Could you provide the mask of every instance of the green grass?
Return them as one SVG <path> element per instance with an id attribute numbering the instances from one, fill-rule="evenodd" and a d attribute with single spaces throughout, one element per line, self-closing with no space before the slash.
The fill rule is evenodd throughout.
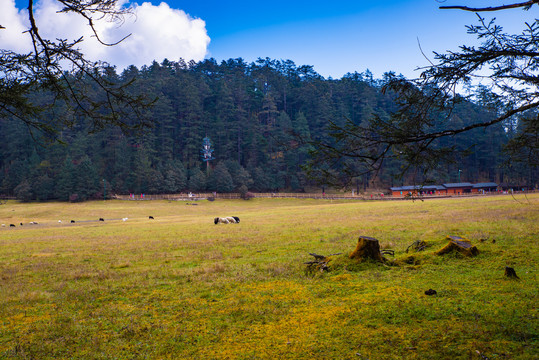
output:
<path id="1" fill-rule="evenodd" d="M 17 359 L 361 359 L 535 359 L 538 353 L 538 284 L 536 276 L 539 232 L 539 194 L 527 198 L 504 196 L 431 200 L 423 202 L 365 202 L 285 199 L 255 199 L 248 201 L 204 201 L 193 207 L 181 202 L 153 201 L 105 201 L 74 204 L 55 203 L 25 204 L 10 201 L 0 207 L 0 223 L 26 225 L 0 229 L 0 359 Z M 396 266 L 369 263 L 351 264 L 345 257 L 355 248 L 359 234 L 378 238 L 384 247 L 396 250 Z M 445 235 L 466 236 L 481 252 L 475 258 L 464 258 L 456 254 L 436 256 L 432 253 L 446 244 Z M 331 273 L 308 273 L 303 262 L 310 261 L 309 251 L 324 254 L 345 253 L 334 257 Z M 409 264 L 405 262 L 407 246 L 417 240 L 425 240 L 430 246 Z M 240 216 L 241 224 L 213 225 L 214 216 Z M 521 280 L 504 278 L 504 266 L 513 266 Z M 434 297 L 423 294 L 429 287 L 438 291 Z"/>

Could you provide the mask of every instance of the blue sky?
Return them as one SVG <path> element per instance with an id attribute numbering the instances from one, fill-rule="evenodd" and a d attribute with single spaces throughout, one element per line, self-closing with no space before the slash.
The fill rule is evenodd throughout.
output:
<path id="1" fill-rule="evenodd" d="M 486 4 L 494 1 L 469 1 L 457 0 L 443 3 L 435 0 L 337 1 L 285 1 L 281 0 L 263 1 L 196 1 L 168 0 L 170 7 L 181 8 L 190 15 L 204 20 L 210 38 L 209 55 L 219 60 L 240 57 L 250 61 L 260 57 L 268 57 L 278 59 L 290 59 L 299 64 L 314 65 L 316 71 L 323 75 L 338 78 L 347 72 L 362 71 L 368 68 L 378 77 L 386 71 L 392 70 L 410 77 L 417 76 L 416 67 L 429 65 L 419 49 L 418 39 L 424 52 L 431 58 L 433 51 L 442 52 L 451 49 L 457 50 L 458 46 L 475 38 L 466 34 L 465 24 L 477 24 L 477 17 L 474 13 L 452 10 L 438 10 L 439 5 L 458 4 Z M 518 19 L 526 13 L 521 10 L 511 10 L 504 14 L 496 13 L 497 18 L 503 15 L 507 25 L 521 23 Z"/>
<path id="2" fill-rule="evenodd" d="M 432 51 L 443 52 L 450 50 L 457 50 L 459 45 L 475 42 L 473 36 L 467 35 L 465 25 L 477 24 L 477 16 L 473 13 L 455 10 L 438 10 L 439 6 L 452 4 L 481 5 L 499 3 L 499 1 L 479 1 L 459 0 L 442 2 L 434 0 L 398 1 L 391 0 L 381 1 L 302 1 L 298 2 L 278 0 L 266 1 L 203 1 L 165 0 L 171 9 L 183 10 L 190 19 L 200 19 L 204 21 L 204 28 L 209 39 L 203 40 L 199 33 L 196 37 L 205 47 L 204 58 L 213 57 L 219 61 L 239 57 L 251 62 L 258 58 L 287 59 L 293 60 L 297 65 L 313 65 L 315 70 L 325 77 L 341 78 L 347 72 L 371 70 L 377 78 L 387 71 L 394 71 L 411 78 L 418 76 L 417 68 L 429 64 L 421 53 L 418 42 L 426 55 L 432 59 Z M 489 18 L 495 15 L 504 27 L 512 31 L 520 31 L 524 19 L 532 19 L 536 14 L 536 10 L 525 12 L 519 9 L 483 15 Z M 159 50 L 170 47 L 155 40 L 146 42 L 156 45 L 149 53 L 161 57 Z M 166 56 L 171 60 L 190 56 L 182 53 L 184 46 Z M 182 20 L 154 20 L 153 29 L 164 28 L 163 24 Z M 18 7 L 23 8 L 26 0 L 16 0 Z M 151 0 L 152 5 L 158 6 L 162 1 Z M 200 51 L 191 57 L 199 61 Z M 171 39 L 168 44 L 177 42 Z"/>

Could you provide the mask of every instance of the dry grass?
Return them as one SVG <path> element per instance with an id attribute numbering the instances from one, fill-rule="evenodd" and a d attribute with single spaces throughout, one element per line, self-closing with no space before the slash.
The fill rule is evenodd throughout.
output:
<path id="1" fill-rule="evenodd" d="M 287 359 L 317 358 L 332 359 L 438 359 L 530 359 L 537 355 L 537 240 L 539 236 L 539 195 L 519 204 L 511 196 L 465 199 L 448 199 L 419 202 L 365 202 L 271 199 L 201 202 L 196 206 L 164 201 L 113 201 L 78 204 L 22 204 L 13 202 L 0 206 L 0 223 L 26 223 L 21 227 L 0 229 L 0 358 L 12 359 L 108 359 L 112 358 Z M 377 237 L 384 248 L 395 249 L 398 266 L 348 262 L 346 256 L 355 246 L 359 235 Z M 445 235 L 467 236 L 481 252 L 476 258 L 464 258 L 456 254 L 435 257 L 432 253 L 446 244 Z M 310 260 L 309 252 L 324 254 L 345 253 L 332 261 L 333 272 L 308 274 L 303 263 Z M 430 244 L 423 253 L 405 254 L 406 247 L 418 239 Z M 241 224 L 213 225 L 214 216 L 240 216 Z M 514 267 L 521 281 L 510 280 L 503 277 L 505 265 Z M 426 296 L 423 291 L 436 288 L 438 295 Z"/>

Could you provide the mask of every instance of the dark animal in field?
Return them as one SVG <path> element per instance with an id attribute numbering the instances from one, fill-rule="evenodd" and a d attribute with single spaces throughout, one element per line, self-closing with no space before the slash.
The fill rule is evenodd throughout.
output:
<path id="1" fill-rule="evenodd" d="M 15 227 L 15 225 L 14 224 L 10 224 L 10 227 Z"/>
<path id="2" fill-rule="evenodd" d="M 233 216 L 233 217 L 236 221 L 236 223 L 239 223 L 240 222 L 240 218 L 239 217 Z"/>
<path id="3" fill-rule="evenodd" d="M 149 216 L 149 219 L 154 219 L 154 217 L 153 216 Z"/>
<path id="4" fill-rule="evenodd" d="M 70 223 L 75 223 L 75 221 L 73 220 L 71 220 Z"/>
<path id="5" fill-rule="evenodd" d="M 23 223 L 21 221 L 20 226 L 23 226 Z"/>
<path id="6" fill-rule="evenodd" d="M 99 221 L 104 221 L 104 219 L 103 218 L 99 218 Z"/>

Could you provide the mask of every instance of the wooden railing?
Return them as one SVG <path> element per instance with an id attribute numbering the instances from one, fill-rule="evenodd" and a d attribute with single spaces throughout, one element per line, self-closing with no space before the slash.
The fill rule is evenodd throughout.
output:
<path id="1" fill-rule="evenodd" d="M 410 199 L 406 197 L 377 194 L 364 194 L 360 195 L 344 194 L 303 193 L 283 193 L 279 192 L 273 193 L 250 193 L 255 198 L 292 198 L 315 199 L 340 200 L 397 200 Z M 191 201 L 205 200 L 210 198 L 219 199 L 241 199 L 241 193 L 191 193 L 191 195 L 187 193 L 180 193 L 178 194 L 156 194 L 150 195 L 146 194 L 124 195 L 114 195 L 113 198 L 123 200 L 158 200 Z M 429 199 L 453 197 L 488 196 L 501 195 L 504 193 L 496 192 L 481 194 L 466 194 L 454 195 L 450 194 L 436 195 L 424 195 L 416 198 Z M 514 192 L 514 194 L 525 193 L 538 193 L 538 189 L 524 192 Z"/>
<path id="2" fill-rule="evenodd" d="M 114 195 L 114 199 L 127 200 L 165 200 L 194 201 L 211 198 L 220 199 L 241 199 L 241 193 L 192 193 L 191 195 L 183 193 L 178 194 L 157 194 L 151 195 L 147 194 L 123 195 Z M 323 199 L 339 199 L 362 200 L 371 199 L 370 195 L 368 196 L 360 196 L 349 194 L 333 194 L 311 193 L 280 193 L 249 193 L 255 198 L 300 198 Z M 380 195 L 376 195 L 371 198 L 374 199 L 379 199 L 384 198 Z"/>
<path id="3" fill-rule="evenodd" d="M 177 194 L 144 194 L 122 195 L 113 195 L 113 198 L 123 200 L 179 200 L 188 201 L 190 200 L 195 201 L 203 199 L 207 199 L 212 197 L 218 199 L 239 199 L 241 198 L 239 193 L 224 193 L 220 194 L 206 193 L 181 193 Z"/>

